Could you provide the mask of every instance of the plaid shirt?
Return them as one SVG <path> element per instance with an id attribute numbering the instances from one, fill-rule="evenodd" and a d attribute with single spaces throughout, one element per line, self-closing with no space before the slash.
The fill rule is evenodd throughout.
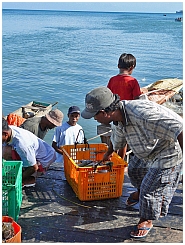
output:
<path id="1" fill-rule="evenodd" d="M 182 152 L 179 144 L 177 140 L 178 135 L 182 132 L 183 128 L 183 121 L 181 117 L 177 114 L 171 110 L 163 106 L 157 104 L 148 100 L 132 100 L 128 101 L 122 101 L 123 107 L 123 112 L 125 115 L 127 123 L 124 126 L 122 122 L 118 122 L 118 126 L 114 125 L 112 133 L 111 138 L 114 150 L 117 150 L 124 147 L 127 142 L 133 153 L 140 159 L 152 162 L 152 167 L 168 168 L 174 166 L 182 161 Z"/>

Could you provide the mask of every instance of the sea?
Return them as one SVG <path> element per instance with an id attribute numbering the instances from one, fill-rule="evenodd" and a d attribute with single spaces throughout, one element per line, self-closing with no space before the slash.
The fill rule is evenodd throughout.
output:
<path id="1" fill-rule="evenodd" d="M 85 95 L 94 88 L 102 86 L 106 86 L 110 78 L 119 72 L 117 66 L 119 56 L 123 53 L 132 53 L 136 58 L 137 64 L 132 75 L 137 79 L 141 88 L 160 79 L 169 78 L 183 78 L 183 23 L 174 20 L 181 14 L 171 13 L 143 13 L 121 12 L 99 12 L 27 10 L 10 10 L 2 9 L 2 114 L 6 115 L 33 100 L 49 103 L 59 102 L 54 108 L 60 109 L 64 114 L 64 122 L 68 119 L 67 114 L 68 108 L 73 105 L 78 105 L 82 111 L 85 106 Z M 86 119 L 80 118 L 78 122 L 83 128 L 87 139 L 89 143 L 100 143 L 100 137 L 97 137 L 97 127 L 98 123 L 93 119 Z M 51 145 L 54 129 L 49 131 L 44 140 Z"/>

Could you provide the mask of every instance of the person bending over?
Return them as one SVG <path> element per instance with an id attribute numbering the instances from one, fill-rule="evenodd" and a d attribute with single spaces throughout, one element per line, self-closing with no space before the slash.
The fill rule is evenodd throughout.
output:
<path id="1" fill-rule="evenodd" d="M 135 155 L 129 160 L 128 173 L 132 185 L 138 189 L 138 193 L 129 200 L 137 198 L 135 201 L 139 201 L 139 213 L 140 219 L 135 229 L 130 233 L 131 237 L 141 238 L 145 237 L 153 226 L 152 220 L 157 220 L 159 217 L 167 215 L 169 206 L 179 181 L 182 169 L 183 133 L 183 122 L 181 117 L 170 109 L 151 101 L 147 100 L 124 100 L 120 101 L 119 96 L 112 93 L 110 89 L 106 87 L 100 87 L 91 91 L 86 95 L 85 102 L 86 108 L 82 111 L 81 116 L 86 119 L 93 118 L 99 122 L 107 124 L 113 122 L 114 126 L 111 136 L 111 143 L 107 151 L 104 156 L 103 160 L 109 160 L 113 152 L 124 147 L 127 142 Z"/>
<path id="2" fill-rule="evenodd" d="M 39 138 L 32 133 L 27 130 L 11 125 L 9 126 L 6 120 L 2 117 L 2 140 L 3 146 L 2 155 L 3 159 L 8 160 L 12 160 L 16 151 L 17 160 L 20 159 L 23 163 L 23 171 L 22 178 L 23 186 L 27 186 L 27 187 L 35 185 L 35 178 L 33 174 L 37 173 L 38 169 L 42 169 L 46 171 L 50 164 L 54 162 L 56 158 L 56 154 L 53 148 L 44 141 Z"/>
<path id="3" fill-rule="evenodd" d="M 54 128 L 58 126 L 61 126 L 63 118 L 63 114 L 60 110 L 56 109 L 54 110 L 52 110 L 44 116 L 40 117 L 38 117 L 28 118 L 28 119 L 24 121 L 24 123 L 20 125 L 20 129 L 21 128 L 25 129 L 31 132 L 41 139 L 45 139 L 44 138 L 46 134 L 49 130 Z"/>

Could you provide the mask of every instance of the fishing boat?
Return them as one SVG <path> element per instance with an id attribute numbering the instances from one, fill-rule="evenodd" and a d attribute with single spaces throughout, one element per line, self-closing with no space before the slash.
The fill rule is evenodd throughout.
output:
<path id="1" fill-rule="evenodd" d="M 175 21 L 179 22 L 183 22 L 183 18 L 181 17 L 177 17 L 179 18 L 175 18 Z"/>
<path id="2" fill-rule="evenodd" d="M 170 78 L 166 79 L 162 79 L 155 82 L 143 88 L 147 89 L 147 92 L 141 95 L 140 98 L 143 99 L 148 99 L 157 103 L 165 106 L 173 110 L 177 113 L 182 116 L 183 112 L 183 80 L 176 78 Z"/>
<path id="3" fill-rule="evenodd" d="M 10 125 L 20 126 L 26 119 L 33 117 L 40 117 L 45 115 L 59 102 L 56 102 L 53 104 L 42 102 L 36 101 L 32 101 L 27 104 L 22 106 L 16 110 L 12 112 L 5 117 L 4 117 L 8 122 L 9 126 Z"/>

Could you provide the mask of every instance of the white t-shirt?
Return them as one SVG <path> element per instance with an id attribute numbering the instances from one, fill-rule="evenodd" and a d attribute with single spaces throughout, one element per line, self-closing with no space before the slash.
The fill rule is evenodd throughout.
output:
<path id="1" fill-rule="evenodd" d="M 53 141 L 56 142 L 58 147 L 59 147 L 63 145 L 74 145 L 76 141 L 76 139 L 78 143 L 84 143 L 84 134 L 82 128 L 79 124 L 77 124 L 74 126 L 69 125 L 66 121 L 65 123 L 61 125 L 63 126 L 59 126 L 55 128 L 55 132 L 53 136 Z M 63 156 L 60 154 L 56 152 L 57 157 L 55 162 L 59 163 L 63 162 Z M 78 135 L 78 139 L 77 140 L 77 135 Z M 79 133 L 79 135 L 77 134 Z"/>

